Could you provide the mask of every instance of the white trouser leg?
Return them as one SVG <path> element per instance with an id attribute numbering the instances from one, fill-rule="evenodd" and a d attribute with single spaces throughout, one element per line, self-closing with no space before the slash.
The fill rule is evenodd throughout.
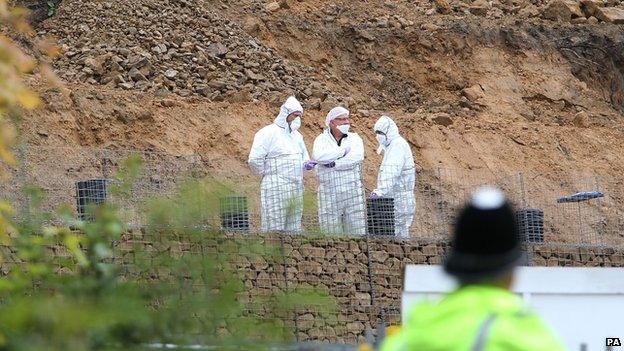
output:
<path id="1" fill-rule="evenodd" d="M 350 191 L 344 193 L 344 219 L 345 233 L 351 235 L 365 235 L 366 226 L 365 217 L 365 208 L 363 191 L 361 186 L 356 186 Z"/>
<path id="2" fill-rule="evenodd" d="M 320 185 L 318 193 L 318 202 L 319 224 L 321 232 L 325 234 L 329 234 L 333 235 L 342 233 L 342 225 L 341 221 L 342 213 L 342 209 L 338 206 L 336 194 L 331 192 L 333 191 L 324 185 Z"/>
<path id="3" fill-rule="evenodd" d="M 415 201 L 413 192 L 403 192 L 395 195 L 395 235 L 404 238 L 409 238 L 409 229 L 413 221 L 414 214 L 415 210 Z"/>
<path id="4" fill-rule="evenodd" d="M 285 199 L 286 206 L 285 213 L 286 216 L 285 221 L 285 226 L 284 230 L 290 233 L 301 233 L 301 224 L 303 209 L 303 184 L 301 183 L 299 184 L 295 184 L 289 187 L 289 197 Z"/>
<path id="5" fill-rule="evenodd" d="M 302 200 L 303 189 L 301 185 L 283 182 L 278 177 L 264 177 L 261 186 L 261 200 L 262 232 L 283 231 L 299 231 L 301 226 Z"/>

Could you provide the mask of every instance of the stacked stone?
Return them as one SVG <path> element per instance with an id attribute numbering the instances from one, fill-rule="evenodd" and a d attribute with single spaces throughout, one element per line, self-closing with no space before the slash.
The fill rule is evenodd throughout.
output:
<path id="1" fill-rule="evenodd" d="M 240 297 L 240 301 L 252 305 L 273 292 L 316 291 L 329 295 L 335 302 L 337 309 L 329 305 L 315 304 L 307 305 L 293 313 L 281 314 L 264 305 L 251 311 L 255 316 L 281 319 L 301 341 L 322 341 L 338 343 L 350 343 L 363 342 L 367 330 L 374 331 L 382 318 L 386 325 L 400 323 L 400 302 L 404 269 L 407 264 L 441 264 L 450 244 L 446 241 L 421 238 L 407 241 L 390 238 L 330 237 L 315 238 L 289 235 L 265 235 L 231 234 L 227 237 L 206 237 L 197 242 L 191 242 L 171 240 L 166 243 L 169 252 L 174 256 L 193 254 L 226 254 L 243 277 L 246 290 Z M 624 267 L 624 249 L 599 246 L 553 244 L 529 244 L 527 248 L 531 266 L 542 266 Z M 162 252 L 164 244 L 146 237 L 144 230 L 124 235 L 115 252 L 122 254 L 128 266 L 132 266 L 133 252 L 138 249 L 150 252 Z M 156 271 L 155 279 L 163 278 Z"/>
<path id="2" fill-rule="evenodd" d="M 624 251 L 620 248 L 616 249 L 611 247 L 583 245 L 576 246 L 572 245 L 542 244 L 544 245 L 534 245 L 529 248 L 531 259 L 531 265 L 536 266 L 552 266 L 593 267 L 624 267 Z"/>
<path id="3" fill-rule="evenodd" d="M 371 304 L 370 293 L 370 285 L 368 281 L 368 261 L 365 249 L 366 242 L 359 239 L 319 239 L 313 240 L 303 237 L 291 237 L 292 252 L 288 256 L 289 284 L 301 287 L 308 287 L 329 293 L 340 308 L 325 320 L 322 315 L 329 313 L 326 306 L 312 306 L 304 313 L 297 316 L 297 326 L 300 340 L 318 340 L 317 335 L 322 334 L 321 340 L 333 342 L 359 342 L 364 330 L 372 328 L 369 313 Z"/>

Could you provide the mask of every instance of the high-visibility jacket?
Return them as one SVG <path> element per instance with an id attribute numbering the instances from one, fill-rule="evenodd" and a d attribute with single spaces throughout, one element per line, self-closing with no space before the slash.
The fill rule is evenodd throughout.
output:
<path id="1" fill-rule="evenodd" d="M 528 311 L 520 298 L 507 290 L 497 287 L 481 285 L 468 285 L 450 293 L 437 303 L 424 303 L 417 305 L 409 311 L 406 321 L 399 333 L 386 339 L 382 346 L 381 351 L 502 351 L 554 351 L 565 350 L 564 346 L 538 316 Z"/>

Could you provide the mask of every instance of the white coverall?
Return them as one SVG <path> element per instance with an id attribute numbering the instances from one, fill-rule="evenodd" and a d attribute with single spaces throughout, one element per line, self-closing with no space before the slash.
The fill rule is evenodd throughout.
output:
<path id="1" fill-rule="evenodd" d="M 286 119 L 288 115 L 296 111 L 303 112 L 303 108 L 297 100 L 291 95 L 281 107 L 279 114 L 275 119 L 273 124 L 266 126 L 256 133 L 249 156 L 248 162 L 253 172 L 262 177 L 261 186 L 261 206 L 262 232 L 283 231 L 292 233 L 301 232 L 301 220 L 303 209 L 303 164 L 309 157 L 302 135 L 297 131 L 291 131 Z"/>
<path id="2" fill-rule="evenodd" d="M 364 195 L 361 177 L 361 166 L 364 156 L 363 141 L 357 133 L 348 132 L 346 137 L 342 138 L 339 144 L 331 133 L 329 127 L 315 139 L 313 149 L 313 158 L 318 162 L 317 175 L 319 181 L 318 194 L 318 203 L 319 223 L 322 232 L 328 234 L 340 234 L 365 235 L 365 214 Z M 350 148 L 350 152 L 343 157 L 346 147 Z M 332 168 L 325 166 L 335 164 Z"/>
<path id="3" fill-rule="evenodd" d="M 410 146 L 404 138 L 399 135 L 398 127 L 390 117 L 381 116 L 374 126 L 374 130 L 382 132 L 386 135 L 384 144 L 380 145 L 380 149 L 384 151 L 384 155 L 378 175 L 377 186 L 373 191 L 378 197 L 388 197 L 394 199 L 395 219 L 395 235 L 405 238 L 409 237 L 409 228 L 413 220 L 415 209 L 415 198 L 414 194 L 415 180 L 415 164 Z"/>

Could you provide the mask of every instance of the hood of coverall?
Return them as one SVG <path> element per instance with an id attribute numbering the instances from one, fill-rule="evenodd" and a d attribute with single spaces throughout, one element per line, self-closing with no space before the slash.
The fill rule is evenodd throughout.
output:
<path id="1" fill-rule="evenodd" d="M 384 132 L 387 137 L 388 143 L 400 136 L 398 128 L 396 124 L 390 117 L 386 116 L 381 116 L 377 121 L 374 126 L 374 130 Z"/>
<path id="2" fill-rule="evenodd" d="M 299 102 L 294 96 L 290 96 L 284 103 L 280 108 L 280 111 L 274 121 L 275 124 L 283 128 L 288 128 L 288 123 L 286 120 L 289 115 L 294 112 L 299 112 L 303 113 L 303 109 L 301 104 Z"/>

